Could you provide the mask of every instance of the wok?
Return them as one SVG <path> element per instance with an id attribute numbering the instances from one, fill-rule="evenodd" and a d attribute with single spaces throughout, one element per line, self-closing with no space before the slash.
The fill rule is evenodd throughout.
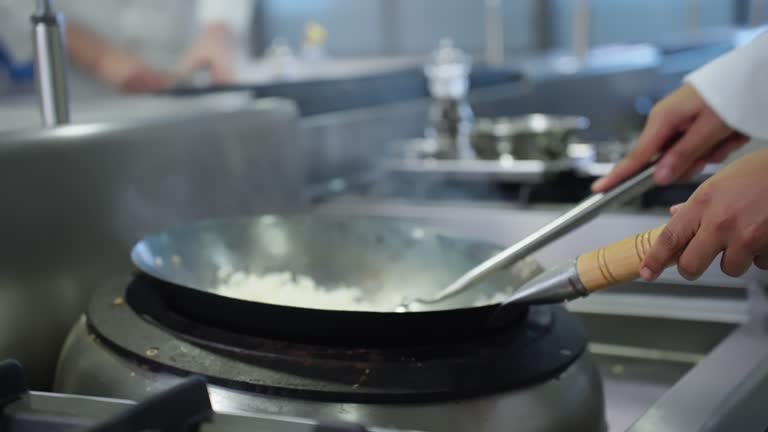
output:
<path id="1" fill-rule="evenodd" d="M 134 263 L 143 274 L 135 279 L 127 295 L 130 304 L 131 291 L 150 289 L 156 291 L 170 310 L 196 322 L 243 333 L 295 340 L 315 340 L 339 342 L 438 340 L 508 327 L 526 317 L 528 307 L 517 305 L 500 306 L 501 293 L 509 294 L 542 271 L 536 260 L 526 259 L 491 277 L 474 289 L 436 304 L 424 305 L 407 312 L 394 312 L 404 298 L 427 297 L 435 294 L 470 268 L 501 251 L 497 246 L 444 234 L 430 228 L 387 218 L 305 215 L 267 216 L 207 221 L 174 228 L 166 232 L 148 236 L 136 244 L 131 254 Z M 335 289 L 360 289 L 360 304 L 324 305 L 316 298 L 287 298 L 276 293 L 254 299 L 248 290 L 223 291 L 223 281 L 237 273 L 259 275 L 287 272 L 311 278 L 321 295 L 333 295 Z M 273 286 L 264 287 L 248 286 L 255 289 L 280 289 Z"/>

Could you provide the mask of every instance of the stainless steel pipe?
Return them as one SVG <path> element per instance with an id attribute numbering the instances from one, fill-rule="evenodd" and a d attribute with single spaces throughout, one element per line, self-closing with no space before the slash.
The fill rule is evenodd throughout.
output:
<path id="1" fill-rule="evenodd" d="M 53 7 L 52 0 L 37 0 L 37 9 L 31 17 L 33 28 L 33 41 L 35 57 L 35 74 L 43 125 L 49 127 L 70 122 L 69 95 L 67 77 L 67 56 L 65 48 L 64 23 L 62 15 L 55 12 Z"/>

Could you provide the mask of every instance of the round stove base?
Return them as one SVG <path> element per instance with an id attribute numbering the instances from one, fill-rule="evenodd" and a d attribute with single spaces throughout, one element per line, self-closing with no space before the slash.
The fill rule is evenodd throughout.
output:
<path id="1" fill-rule="evenodd" d="M 339 403 L 288 398 L 234 390 L 209 384 L 209 392 L 214 409 L 218 411 L 261 413 L 309 418 L 348 420 L 376 426 L 407 430 L 440 431 L 448 432 L 555 431 L 589 432 L 606 430 L 602 384 L 595 366 L 589 354 L 585 353 L 558 377 L 535 385 L 511 391 L 480 397 L 444 402 L 429 403 L 385 404 Z M 59 360 L 54 388 L 57 392 L 130 399 L 141 399 L 152 393 L 165 389 L 181 380 L 183 376 L 153 369 L 146 365 L 124 356 L 103 344 L 97 336 L 91 332 L 84 317 L 71 330 Z"/>
<path id="2" fill-rule="evenodd" d="M 600 431 L 606 429 L 601 378 L 585 348 L 586 340 L 578 321 L 561 307 L 544 307 L 530 313 L 524 323 L 501 332 L 445 343 L 400 347 L 337 347 L 270 340 L 243 333 L 197 332 L 196 322 L 163 320 L 163 315 L 127 302 L 119 286 L 94 292 L 87 315 L 74 326 L 59 358 L 54 389 L 60 392 L 118 398 L 139 399 L 170 386 L 189 374 L 204 375 L 209 381 L 209 391 L 214 408 L 220 411 L 254 412 L 320 419 L 336 419 L 395 429 L 452 432 Z"/>

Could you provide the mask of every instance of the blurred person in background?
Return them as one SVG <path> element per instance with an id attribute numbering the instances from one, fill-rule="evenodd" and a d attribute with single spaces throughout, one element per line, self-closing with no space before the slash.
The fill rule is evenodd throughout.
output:
<path id="1" fill-rule="evenodd" d="M 723 162 L 729 155 L 749 141 L 768 141 L 768 33 L 763 33 L 749 44 L 732 51 L 688 75 L 680 88 L 658 103 L 653 109 L 633 151 L 606 176 L 592 185 L 595 192 L 606 191 L 640 170 L 654 158 L 661 154 L 654 176 L 657 185 L 667 185 L 700 172 L 708 162 Z M 676 262 L 679 273 L 688 280 L 699 278 L 722 251 L 721 269 L 725 274 L 735 277 L 743 275 L 753 264 L 760 269 L 768 269 L 768 146 L 762 144 L 762 148 L 737 159 L 699 186 L 686 203 L 671 208 L 672 217 L 641 266 L 641 276 L 649 281 L 657 278 L 667 264 Z"/>
<path id="2" fill-rule="evenodd" d="M 158 91 L 172 86 L 176 80 L 184 79 L 194 72 L 201 70 L 207 71 L 213 84 L 225 84 L 233 82 L 235 63 L 248 32 L 256 0 L 57 0 L 54 6 L 65 15 L 67 48 L 72 66 L 70 76 L 74 97 L 83 92 L 93 93 L 98 87 L 130 93 Z M 29 18 L 36 4 L 28 0 L 0 0 L 0 37 L 17 59 L 32 58 L 32 49 Z"/>

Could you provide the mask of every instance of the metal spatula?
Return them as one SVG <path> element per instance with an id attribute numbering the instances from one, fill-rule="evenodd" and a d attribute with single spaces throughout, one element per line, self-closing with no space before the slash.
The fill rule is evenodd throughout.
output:
<path id="1" fill-rule="evenodd" d="M 404 312 L 411 310 L 416 303 L 429 304 L 439 302 L 459 294 L 468 288 L 480 282 L 488 276 L 504 268 L 508 267 L 589 221 L 607 208 L 628 201 L 649 190 L 653 187 L 653 174 L 656 164 L 652 164 L 639 173 L 607 192 L 595 194 L 586 199 L 565 213 L 512 246 L 470 270 L 436 295 L 430 298 L 419 298 L 405 301 L 395 309 Z"/>

